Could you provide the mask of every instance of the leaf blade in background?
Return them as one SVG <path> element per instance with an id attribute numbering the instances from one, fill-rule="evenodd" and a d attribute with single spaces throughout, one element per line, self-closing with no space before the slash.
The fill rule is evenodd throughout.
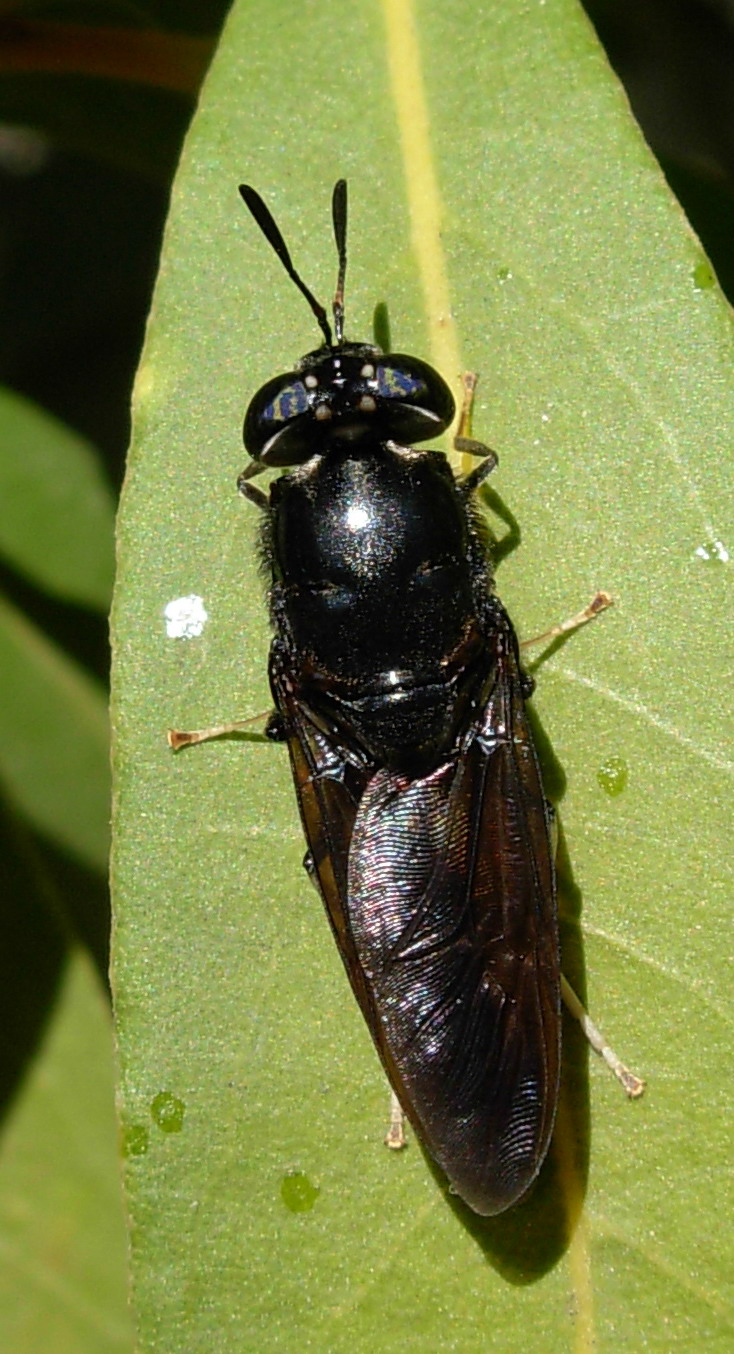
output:
<path id="1" fill-rule="evenodd" d="M 8 562 L 42 589 L 65 600 L 104 611 L 109 607 L 114 571 L 113 531 L 114 523 L 114 499 L 101 471 L 97 453 L 86 440 L 37 406 L 7 389 L 0 391 L 0 552 Z"/>
<path id="2" fill-rule="evenodd" d="M 0 598 L 0 773 L 7 795 L 28 822 L 90 868 L 105 871 L 108 850 L 109 796 L 108 731 L 105 697 L 101 686 L 8 602 Z"/>
<path id="3" fill-rule="evenodd" d="M 117 1186 L 117 1140 L 112 1103 L 112 1060 L 109 1007 L 89 962 L 77 951 L 67 966 L 54 1016 L 37 1060 L 3 1126 L 3 1151 L 0 1160 L 0 1221 L 3 1261 L 0 1283 L 0 1331 L 4 1348 L 19 1354 L 32 1354 L 42 1348 L 52 1348 L 59 1354 L 123 1354 L 132 1347 L 125 1278 L 125 1236 Z"/>

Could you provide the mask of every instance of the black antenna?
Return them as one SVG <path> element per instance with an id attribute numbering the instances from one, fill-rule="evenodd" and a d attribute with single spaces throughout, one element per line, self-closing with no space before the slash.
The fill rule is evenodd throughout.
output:
<path id="1" fill-rule="evenodd" d="M 334 233 L 338 254 L 339 265 L 337 285 L 333 303 L 333 311 L 336 342 L 339 346 L 343 341 L 344 319 L 344 288 L 347 259 L 346 239 L 347 233 L 347 182 L 343 178 L 335 183 L 332 199 L 332 213 Z"/>
<path id="2" fill-rule="evenodd" d="M 332 333 L 325 309 L 316 299 L 294 268 L 289 252 L 282 235 L 269 209 L 257 191 L 249 185 L 240 185 L 239 190 L 243 200 L 266 238 L 281 261 L 287 273 L 305 297 L 324 335 L 328 346 L 333 347 Z M 343 284 L 342 251 L 345 265 L 346 259 L 345 251 L 340 250 L 340 275 Z M 344 208 L 343 219 L 346 226 L 346 184 L 340 180 L 344 187 Z M 334 310 L 338 341 L 340 341 L 337 317 L 336 302 L 335 298 Z M 336 213 L 337 183 L 334 193 L 335 231 L 336 231 Z"/>

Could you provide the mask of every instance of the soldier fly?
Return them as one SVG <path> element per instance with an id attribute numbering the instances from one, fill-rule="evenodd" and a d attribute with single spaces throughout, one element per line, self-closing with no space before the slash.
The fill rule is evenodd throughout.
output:
<path id="1" fill-rule="evenodd" d="M 332 322 L 295 269 L 282 234 L 260 195 L 248 185 L 239 188 L 245 204 L 317 319 L 325 342 L 256 393 L 245 414 L 243 440 L 252 460 L 237 482 L 241 492 L 262 511 L 261 551 L 267 569 L 272 627 L 269 674 L 276 712 L 269 720 L 268 736 L 286 741 L 308 850 L 305 864 L 323 899 L 342 960 L 393 1090 L 418 1135 L 459 1196 L 479 1215 L 496 1215 L 521 1199 L 536 1178 L 551 1140 L 558 1094 L 562 995 L 551 822 L 525 706 L 534 685 L 521 668 L 518 642 L 509 617 L 493 591 L 486 532 L 474 503 L 474 492 L 498 462 L 492 450 L 463 437 L 456 445 L 478 456 L 477 468 L 457 479 L 443 453 L 414 447 L 448 429 L 455 414 L 454 398 L 443 378 L 423 360 L 344 339 L 347 203 L 346 182 L 337 182 L 331 204 L 339 267 Z M 268 467 L 288 467 L 266 495 L 250 481 Z M 175 747 L 203 736 L 171 735 Z"/>

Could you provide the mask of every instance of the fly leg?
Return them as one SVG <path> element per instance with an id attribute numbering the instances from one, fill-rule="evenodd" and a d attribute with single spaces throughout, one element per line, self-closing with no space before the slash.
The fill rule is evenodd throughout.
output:
<path id="1" fill-rule="evenodd" d="M 462 490 L 469 494 L 473 493 L 498 464 L 498 454 L 485 444 L 472 437 L 472 416 L 474 397 L 478 379 L 476 373 L 465 372 L 462 379 L 464 393 L 457 431 L 454 441 L 454 448 L 457 453 L 482 458 L 480 465 L 459 479 Z"/>
<path id="2" fill-rule="evenodd" d="M 600 1030 L 591 1019 L 583 1005 L 562 973 L 561 978 L 561 993 L 563 1001 L 571 1015 L 577 1019 L 586 1038 L 593 1050 L 602 1058 L 621 1084 L 630 1099 L 641 1097 L 645 1089 L 646 1082 L 628 1069 L 607 1042 Z"/>
<path id="3" fill-rule="evenodd" d="M 520 642 L 520 649 L 524 650 L 540 644 L 549 644 L 572 633 L 594 619 L 604 611 L 614 605 L 614 600 L 606 591 L 598 591 L 588 605 L 571 617 L 555 625 L 546 631 L 529 639 Z"/>
<path id="4" fill-rule="evenodd" d="M 384 1139 L 384 1145 L 392 1150 L 399 1150 L 407 1146 L 405 1130 L 405 1116 L 395 1092 L 391 1089 L 390 1094 L 389 1126 Z M 321 897 L 317 871 L 312 853 L 309 849 L 305 854 L 303 861 L 303 865 L 309 879 Z"/>
<path id="5" fill-rule="evenodd" d="M 457 433 L 454 439 L 454 449 L 458 452 L 482 458 L 481 463 L 468 473 L 460 478 L 458 482 L 463 492 L 470 494 L 476 490 L 498 464 L 497 452 L 472 437 L 472 419 L 474 399 L 478 380 L 476 373 L 466 372 L 462 378 L 464 392 Z M 552 627 L 544 633 L 520 643 L 521 651 L 541 643 L 550 643 L 567 635 L 580 628 L 605 610 L 614 605 L 613 599 L 606 591 L 599 591 L 588 605 L 571 617 Z"/>
<path id="6" fill-rule="evenodd" d="M 392 1150 L 402 1150 L 407 1144 L 405 1129 L 405 1116 L 397 1096 L 391 1089 L 389 1127 L 384 1140 L 386 1146 Z"/>
<path id="7" fill-rule="evenodd" d="M 626 1066 L 607 1042 L 602 1033 L 593 1021 L 563 973 L 561 973 L 560 982 L 562 999 L 569 1013 L 578 1021 L 585 1036 L 592 1049 L 602 1058 L 621 1084 L 630 1099 L 639 1098 L 644 1092 L 646 1083 Z M 555 807 L 546 800 L 546 809 L 552 852 L 555 859 L 558 845 L 558 821 Z"/>
<path id="8" fill-rule="evenodd" d="M 239 476 L 237 482 L 238 492 L 262 511 L 270 512 L 270 503 L 267 495 L 256 486 L 248 482 L 268 468 L 263 462 L 253 460 Z"/>
<path id="9" fill-rule="evenodd" d="M 266 718 L 265 736 L 272 741 L 284 741 L 286 736 L 282 720 L 277 712 L 273 712 L 269 715 L 258 714 L 247 719 L 213 726 L 198 730 L 187 731 L 168 729 L 167 736 L 169 745 L 175 752 L 182 748 L 246 730 L 252 724 Z M 248 482 L 267 468 L 266 464 L 253 460 L 237 479 L 238 491 L 262 511 L 270 512 L 269 498 L 257 487 Z"/>
<path id="10" fill-rule="evenodd" d="M 390 1093 L 389 1127 L 384 1139 L 384 1145 L 392 1150 L 399 1150 L 407 1146 L 405 1130 L 405 1116 L 395 1092 L 391 1088 Z M 321 895 L 316 868 L 312 852 L 309 850 L 304 854 L 303 865 L 307 875 L 317 892 Z"/>
<path id="11" fill-rule="evenodd" d="M 205 742 L 234 733 L 246 731 L 251 724 L 266 720 L 264 736 L 272 741 L 283 741 L 286 735 L 280 731 L 282 722 L 276 711 L 269 715 L 261 713 L 240 721 L 234 721 L 197 730 L 188 731 L 169 729 L 166 734 L 169 745 L 175 752 L 184 747 Z"/>

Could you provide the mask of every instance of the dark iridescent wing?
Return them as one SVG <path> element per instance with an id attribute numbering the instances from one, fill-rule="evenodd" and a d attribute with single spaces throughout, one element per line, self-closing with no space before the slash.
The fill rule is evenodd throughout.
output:
<path id="1" fill-rule="evenodd" d="M 525 712 L 514 632 L 498 607 L 498 624 L 489 654 L 486 701 L 457 755 L 424 777 L 412 780 L 365 762 L 331 738 L 300 700 L 275 658 L 270 668 L 273 692 L 288 729 L 290 754 L 302 819 L 318 882 L 349 977 L 390 1079 L 414 1127 L 458 1194 L 478 1213 L 493 1214 L 513 1204 L 531 1184 L 545 1155 L 554 1119 L 558 1083 L 560 1021 L 559 966 L 553 866 L 542 784 Z"/>
<path id="2" fill-rule="evenodd" d="M 412 782 L 383 768 L 367 784 L 355 818 L 349 862 L 348 921 L 358 963 L 381 1023 L 375 1038 L 399 1098 L 418 1133 L 458 1194 L 479 1214 L 497 1213 L 519 1199 L 535 1178 L 546 1152 L 554 1120 L 559 1075 L 560 1035 L 559 962 L 553 865 L 545 801 L 523 700 L 514 634 L 507 621 L 495 634 L 494 674 L 483 713 L 468 735 L 461 756 Z"/>
<path id="3" fill-rule="evenodd" d="M 291 765 L 302 822 L 315 877 L 329 917 L 334 935 L 353 988 L 374 1038 L 378 1041 L 377 1020 L 372 994 L 360 970 L 347 916 L 348 861 L 357 809 L 375 768 L 357 754 L 341 745 L 321 727 L 318 719 L 300 698 L 278 646 L 274 644 L 271 651 L 270 670 L 271 687 L 276 705 L 285 722 Z"/>

